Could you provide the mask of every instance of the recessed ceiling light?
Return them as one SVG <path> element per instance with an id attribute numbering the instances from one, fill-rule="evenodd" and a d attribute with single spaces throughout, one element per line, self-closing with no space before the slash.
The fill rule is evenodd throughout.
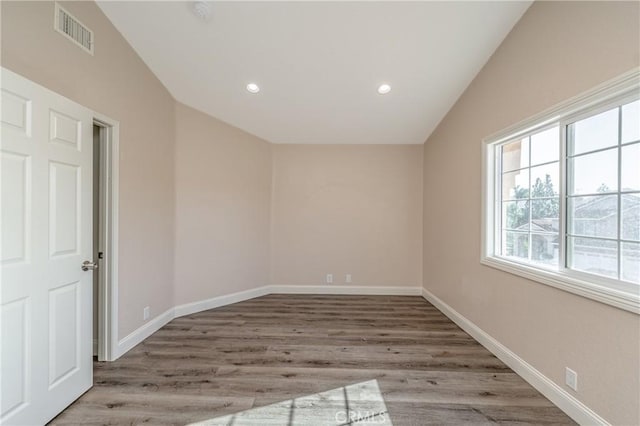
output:
<path id="1" fill-rule="evenodd" d="M 382 84 L 378 87 L 377 92 L 382 95 L 389 93 L 391 90 L 391 86 L 388 84 Z"/>
<path id="2" fill-rule="evenodd" d="M 259 86 L 257 84 L 253 83 L 249 83 L 246 87 L 247 91 L 254 94 L 259 92 L 260 90 Z"/>

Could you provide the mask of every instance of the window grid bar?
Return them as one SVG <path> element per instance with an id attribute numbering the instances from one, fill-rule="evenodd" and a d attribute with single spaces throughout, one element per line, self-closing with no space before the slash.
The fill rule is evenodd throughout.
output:
<path id="1" fill-rule="evenodd" d="M 559 148 L 560 152 L 559 176 L 560 180 L 560 207 L 559 212 L 560 216 L 559 225 L 560 242 L 559 253 L 559 269 L 565 272 L 568 268 L 568 252 L 567 254 L 568 240 L 567 232 L 568 222 L 567 206 L 568 182 L 568 157 L 567 155 L 570 126 L 560 123 L 559 128 L 560 144 Z"/>
<path id="2" fill-rule="evenodd" d="M 558 236 L 558 233 L 554 232 L 544 231 L 532 231 L 532 235 L 536 235 L 551 236 Z"/>
<path id="3" fill-rule="evenodd" d="M 543 197 L 541 197 L 531 198 L 532 201 L 543 201 L 554 200 L 558 200 L 560 197 L 560 195 L 557 196 Z"/>
<path id="4" fill-rule="evenodd" d="M 531 171 L 532 149 L 532 139 L 530 134 L 528 137 L 529 142 L 528 143 L 529 152 L 528 157 L 528 162 L 529 166 L 528 171 L 529 176 L 528 183 L 528 191 L 527 191 L 529 207 L 528 212 L 528 260 L 531 261 L 532 259 L 532 237 L 531 233 L 532 229 L 532 208 L 531 197 L 532 193 L 531 188 L 532 184 L 531 179 L 532 175 Z"/>
<path id="5" fill-rule="evenodd" d="M 503 240 L 502 227 L 504 219 L 502 216 L 502 204 L 499 202 L 502 198 L 502 182 L 500 170 L 502 170 L 502 163 L 503 151 L 502 146 L 499 146 L 497 150 L 498 155 L 496 155 L 497 172 L 496 177 L 495 188 L 494 188 L 496 196 L 494 201 L 496 201 L 494 208 L 498 209 L 499 213 L 494 215 L 494 223 L 495 227 L 494 234 L 495 241 L 499 242 L 498 253 L 503 254 L 505 249 L 506 241 Z M 494 252 L 496 248 L 496 244 L 494 241 Z"/>
<path id="6" fill-rule="evenodd" d="M 615 145 L 611 145 L 606 147 L 586 152 L 582 152 L 578 154 L 571 154 L 567 156 L 567 157 L 572 159 L 592 154 L 596 154 L 602 152 L 615 149 L 619 147 L 619 138 Z"/>
<path id="7" fill-rule="evenodd" d="M 621 259 L 622 253 L 621 233 L 622 197 L 621 193 L 622 185 L 622 149 L 621 145 L 622 139 L 622 106 L 618 106 L 618 159 L 618 166 L 617 173 L 618 171 L 617 188 L 617 276 L 618 280 L 622 280 L 622 263 Z"/>
<path id="8" fill-rule="evenodd" d="M 625 147 L 631 145 L 636 144 L 640 144 L 640 139 L 638 140 L 634 140 L 626 142 L 623 143 L 621 140 L 621 146 Z"/>
<path id="9" fill-rule="evenodd" d="M 616 192 L 620 192 L 623 195 L 631 195 L 640 194 L 640 190 L 628 190 L 626 191 L 617 191 L 605 192 L 596 193 L 574 194 L 570 194 L 566 196 L 569 198 L 594 197 L 595 196 L 615 196 Z M 507 201 L 512 201 L 525 200 L 523 199 L 516 199 L 512 200 L 504 200 Z"/>
<path id="10" fill-rule="evenodd" d="M 503 229 L 503 231 L 506 231 L 522 235 L 527 235 L 528 233 L 528 231 L 517 230 Z"/>
<path id="11" fill-rule="evenodd" d="M 540 201 L 557 200 L 560 198 L 559 194 L 558 196 L 547 197 L 531 198 L 530 200 L 533 201 Z M 527 201 L 530 199 L 524 198 L 520 198 L 522 199 L 504 199 L 503 198 L 502 203 L 516 202 L 520 202 Z M 607 194 L 596 194 L 599 195 L 607 195 Z M 609 194 L 608 195 L 612 195 L 613 194 Z"/>
<path id="12" fill-rule="evenodd" d="M 640 140 L 636 140 L 624 143 L 621 142 L 621 124 L 619 120 L 618 139 L 618 142 L 614 145 L 589 151 L 576 154 L 570 154 L 566 157 L 571 158 L 575 158 L 587 155 L 601 152 L 614 149 L 620 146 L 625 147 L 636 144 L 640 144 Z M 620 112 L 619 117 L 620 121 L 622 117 Z M 512 171 L 519 170 L 517 169 Z M 540 164 L 543 165 L 545 164 Z"/>
<path id="13" fill-rule="evenodd" d="M 610 237 L 605 237 L 593 236 L 577 234 L 567 234 L 568 237 L 577 238 L 593 239 L 598 240 L 613 242 L 620 241 L 623 243 L 640 243 L 640 241 L 635 240 L 623 239 L 618 239 Z"/>
<path id="14" fill-rule="evenodd" d="M 559 235 L 555 232 L 536 231 L 532 231 L 531 234 L 532 235 L 554 236 L 555 236 Z M 527 235 L 528 231 L 517 230 L 515 229 L 504 228 L 503 231 L 507 232 L 520 234 L 523 235 Z M 637 242 L 635 241 L 626 241 L 629 242 Z"/>
<path id="15" fill-rule="evenodd" d="M 524 171 L 522 170 L 549 165 L 559 162 L 559 160 L 552 160 L 554 161 L 550 161 L 533 165 L 532 166 L 530 160 L 529 162 L 529 166 L 522 167 L 514 169 L 506 170 L 504 170 L 501 172 L 503 175 L 519 171 Z"/>

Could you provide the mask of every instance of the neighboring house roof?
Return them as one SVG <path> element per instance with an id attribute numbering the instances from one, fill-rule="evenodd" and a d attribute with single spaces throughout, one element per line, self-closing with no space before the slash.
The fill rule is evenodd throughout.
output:
<path id="1" fill-rule="evenodd" d="M 604 220 L 617 214 L 617 197 L 608 195 L 613 195 L 604 193 L 600 196 L 588 197 L 588 201 L 581 204 L 575 208 L 575 213 L 574 218 L 581 219 Z M 640 194 L 624 194 L 625 200 L 623 204 L 624 208 L 623 212 L 631 215 L 625 215 L 629 218 L 640 217 Z"/>
<path id="2" fill-rule="evenodd" d="M 542 218 L 540 219 L 534 219 L 531 224 L 531 231 L 536 232 L 557 232 L 558 226 L 558 218 Z M 515 229 L 521 231 L 529 231 L 529 225 L 530 224 L 526 223 Z"/>

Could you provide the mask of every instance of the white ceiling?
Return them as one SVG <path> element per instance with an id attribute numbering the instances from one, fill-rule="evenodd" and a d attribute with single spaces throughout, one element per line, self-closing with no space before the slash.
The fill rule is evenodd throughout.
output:
<path id="1" fill-rule="evenodd" d="M 422 144 L 532 2 L 508 1 L 432 2 L 211 2 L 211 18 L 205 22 L 191 13 L 193 2 L 101 1 L 100 7 L 177 100 L 273 143 L 332 144 Z M 379 95 L 376 90 L 383 81 L 393 87 L 388 95 Z M 244 87 L 250 82 L 259 83 L 260 94 L 249 94 Z"/>

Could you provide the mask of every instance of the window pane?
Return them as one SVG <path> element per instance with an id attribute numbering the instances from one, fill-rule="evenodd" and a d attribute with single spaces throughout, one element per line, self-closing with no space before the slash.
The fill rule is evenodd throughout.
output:
<path id="1" fill-rule="evenodd" d="M 618 141 L 618 108 L 613 109 L 600 114 L 575 122 L 569 126 L 573 132 L 573 137 L 570 144 L 570 154 L 573 155 L 617 145 Z"/>
<path id="2" fill-rule="evenodd" d="M 531 168 L 531 198 L 549 197 L 558 196 L 559 192 L 559 181 L 558 177 L 559 173 L 559 162 Z"/>
<path id="3" fill-rule="evenodd" d="M 568 237 L 569 267 L 573 269 L 586 272 L 610 277 L 617 278 L 617 242 L 613 241 L 574 237 Z"/>
<path id="4" fill-rule="evenodd" d="M 527 167 L 529 166 L 529 138 L 527 137 L 519 141 L 513 142 L 502 146 L 502 165 L 503 171 L 509 171 Z"/>
<path id="5" fill-rule="evenodd" d="M 622 243 L 621 274 L 621 279 L 632 282 L 640 283 L 640 243 Z"/>
<path id="6" fill-rule="evenodd" d="M 533 233 L 531 234 L 532 254 L 532 261 L 544 264 L 557 266 L 559 261 L 559 252 L 558 235 L 539 234 Z"/>
<path id="7" fill-rule="evenodd" d="M 503 227 L 507 229 L 519 230 L 528 232 L 529 228 L 529 201 L 514 201 L 512 202 L 507 202 L 503 203 Z"/>
<path id="8" fill-rule="evenodd" d="M 603 193 L 617 191 L 618 187 L 618 153 L 617 148 L 596 153 L 585 155 L 570 159 L 569 163 L 570 167 L 570 194 L 586 194 Z"/>
<path id="9" fill-rule="evenodd" d="M 640 144 L 634 144 L 622 147 L 622 182 L 621 186 L 623 191 L 636 190 L 640 190 Z"/>
<path id="10" fill-rule="evenodd" d="M 608 196 L 574 197 L 569 198 L 568 202 L 569 220 L 569 233 L 575 235 L 593 236 L 607 238 L 617 238 L 617 195 L 610 195 Z"/>
<path id="11" fill-rule="evenodd" d="M 560 147 L 559 140 L 559 129 L 555 127 L 531 136 L 531 165 L 541 164 L 553 161 L 558 161 L 559 157 L 559 151 Z"/>
<path id="12" fill-rule="evenodd" d="M 622 234 L 622 238 L 628 240 L 640 241 L 640 194 L 626 194 L 622 196 L 622 224 L 621 228 Z"/>
<path id="13" fill-rule="evenodd" d="M 532 217 L 532 223 L 531 228 L 533 232 L 559 232 L 559 199 L 557 198 L 549 199 L 533 200 L 531 201 L 532 211 L 531 213 Z"/>
<path id="14" fill-rule="evenodd" d="M 625 143 L 640 140 L 640 100 L 623 106 L 622 109 L 622 143 Z"/>
<path id="15" fill-rule="evenodd" d="M 502 179 L 502 194 L 503 200 L 516 199 L 528 198 L 529 188 L 529 169 L 525 169 L 519 171 L 504 173 Z"/>
<path id="16" fill-rule="evenodd" d="M 503 255 L 505 256 L 518 258 L 518 260 L 528 260 L 529 233 L 520 233 L 507 231 L 503 233 Z"/>

